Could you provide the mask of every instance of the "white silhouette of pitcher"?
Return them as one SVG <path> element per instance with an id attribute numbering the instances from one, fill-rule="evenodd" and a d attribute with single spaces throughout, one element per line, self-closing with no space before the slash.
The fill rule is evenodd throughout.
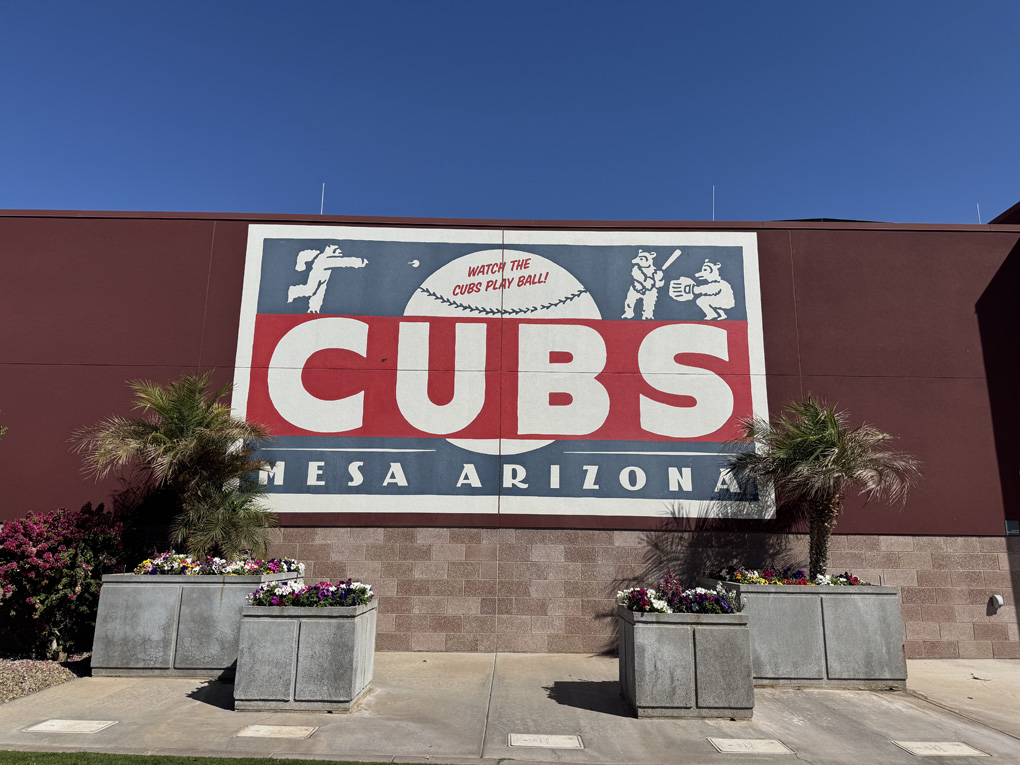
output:
<path id="1" fill-rule="evenodd" d="M 337 245 L 328 245 L 323 251 L 313 250 L 305 250 L 298 253 L 295 270 L 304 271 L 311 262 L 311 267 L 306 283 L 288 287 L 288 304 L 300 296 L 309 298 L 308 313 L 320 313 L 330 275 L 333 268 L 361 268 L 367 265 L 367 259 L 354 257 L 344 257 Z"/>

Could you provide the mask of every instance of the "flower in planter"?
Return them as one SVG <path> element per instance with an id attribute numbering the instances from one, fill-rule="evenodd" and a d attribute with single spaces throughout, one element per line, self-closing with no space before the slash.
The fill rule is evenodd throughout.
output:
<path id="1" fill-rule="evenodd" d="M 617 593 L 617 602 L 632 611 L 650 613 L 669 613 L 669 607 L 665 600 L 660 598 L 654 589 L 642 588 L 631 588 Z"/>
<path id="2" fill-rule="evenodd" d="M 741 566 L 731 566 L 709 573 L 708 577 L 712 578 L 744 584 L 765 585 L 818 585 L 841 586 L 870 586 L 870 583 L 862 580 L 848 572 L 838 575 L 819 574 L 811 580 L 803 569 L 795 569 L 791 567 L 780 569 L 774 569 L 768 568 L 759 570 L 747 569 Z"/>
<path id="3" fill-rule="evenodd" d="M 634 588 L 618 592 L 617 603 L 633 611 L 651 613 L 702 613 L 731 614 L 743 610 L 743 605 L 736 592 L 725 590 L 721 582 L 714 591 L 698 587 L 684 590 L 674 573 L 670 572 L 659 581 L 656 589 Z"/>
<path id="4" fill-rule="evenodd" d="M 871 583 L 862 580 L 848 572 L 838 575 L 818 575 L 814 583 L 820 585 L 847 586 L 870 586 Z"/>
<path id="5" fill-rule="evenodd" d="M 302 580 L 279 581 L 266 583 L 250 594 L 247 598 L 250 605 L 259 606 L 325 607 L 348 607 L 368 604 L 375 598 L 371 586 L 349 579 L 344 582 L 320 582 L 314 585 L 304 586 Z"/>
<path id="6" fill-rule="evenodd" d="M 232 561 L 214 557 L 199 559 L 169 551 L 142 562 L 132 573 L 143 575 L 211 575 L 254 576 L 279 573 L 293 573 L 303 577 L 305 565 L 293 559 L 272 559 L 267 561 L 252 559 L 245 559 Z"/>
<path id="7" fill-rule="evenodd" d="M 283 573 L 295 573 L 303 577 L 305 566 L 294 559 L 273 559 L 265 561 L 254 559 L 247 559 L 230 561 L 219 558 L 207 558 L 202 573 L 207 573 L 221 575 L 237 575 L 246 576 Z"/>
<path id="8" fill-rule="evenodd" d="M 145 560 L 135 568 L 133 574 L 144 575 L 184 575 L 192 573 L 200 565 L 190 557 L 184 554 L 179 554 L 169 551 Z"/>

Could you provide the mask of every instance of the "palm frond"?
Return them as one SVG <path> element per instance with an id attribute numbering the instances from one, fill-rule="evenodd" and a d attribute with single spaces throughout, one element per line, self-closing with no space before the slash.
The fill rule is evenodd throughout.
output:
<path id="1" fill-rule="evenodd" d="M 246 553 L 259 558 L 264 555 L 268 547 L 268 528 L 278 525 L 276 516 L 261 503 L 262 490 L 255 481 L 246 480 L 234 487 L 216 492 L 187 508 L 175 520 L 173 528 L 175 542 L 186 543 L 190 554 L 198 556 L 217 554 L 227 558 L 234 558 Z"/>
<path id="2" fill-rule="evenodd" d="M 128 383 L 134 395 L 133 407 L 140 415 L 134 418 L 114 417 L 74 433 L 74 450 L 84 454 L 83 469 L 98 478 L 133 464 L 145 468 L 156 483 L 172 489 L 185 509 L 172 527 L 173 541 L 194 551 L 201 549 L 263 549 L 268 538 L 254 529 L 260 523 L 271 523 L 274 517 L 254 499 L 262 489 L 248 477 L 266 465 L 253 457 L 257 446 L 271 437 L 264 428 L 233 416 L 230 407 L 221 401 L 231 391 L 228 385 L 210 394 L 210 375 L 186 376 L 165 385 L 140 379 Z M 236 497 L 226 487 L 245 487 Z"/>
<path id="3" fill-rule="evenodd" d="M 748 419 L 740 422 L 741 438 L 731 443 L 732 448 L 740 450 L 730 456 L 728 466 L 733 475 L 746 487 L 751 482 L 769 482 L 775 488 L 777 504 L 804 506 L 811 509 L 812 551 L 816 549 L 814 535 L 831 533 L 843 497 L 848 490 L 855 489 L 868 500 L 884 498 L 892 502 L 903 502 L 920 475 L 920 463 L 910 455 L 885 448 L 892 436 L 869 424 L 849 428 L 849 414 L 810 397 L 793 402 L 771 423 L 762 419 Z M 827 538 L 817 549 L 827 551 Z M 812 574 L 816 573 L 816 561 L 812 560 Z M 748 449 L 749 442 L 756 444 L 754 450 Z"/>

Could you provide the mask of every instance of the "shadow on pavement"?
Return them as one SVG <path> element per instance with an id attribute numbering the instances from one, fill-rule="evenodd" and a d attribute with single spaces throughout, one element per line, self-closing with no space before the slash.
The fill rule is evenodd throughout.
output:
<path id="1" fill-rule="evenodd" d="M 621 695 L 620 685 L 618 681 L 555 681 L 552 685 L 543 687 L 550 699 L 562 705 L 623 717 L 634 717 Z"/>
<path id="2" fill-rule="evenodd" d="M 205 681 L 202 686 L 187 694 L 188 698 L 216 707 L 230 711 L 234 711 L 233 682 L 223 682 L 218 680 Z"/>
<path id="3" fill-rule="evenodd" d="M 80 678 L 91 676 L 91 654 L 86 654 L 85 656 L 72 660 L 71 659 L 61 662 L 62 666 L 68 669 Z"/>

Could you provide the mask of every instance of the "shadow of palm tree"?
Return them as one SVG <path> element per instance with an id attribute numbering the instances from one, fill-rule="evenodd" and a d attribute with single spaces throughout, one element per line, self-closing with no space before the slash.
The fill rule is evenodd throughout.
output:
<path id="1" fill-rule="evenodd" d="M 643 534 L 642 543 L 645 548 L 641 570 L 637 575 L 614 580 L 617 591 L 639 586 L 652 587 L 669 572 L 673 572 L 687 588 L 697 586 L 700 578 L 726 567 L 740 565 L 751 568 L 773 567 L 778 568 L 802 564 L 807 550 L 794 549 L 791 534 L 798 531 L 804 515 L 796 508 L 788 505 L 777 506 L 773 492 L 762 492 L 754 509 L 744 500 L 715 500 L 699 508 L 687 506 L 680 500 L 670 503 L 658 527 Z M 602 655 L 617 654 L 618 630 L 615 613 L 599 615 L 598 619 L 613 619 L 612 637 Z"/>
<path id="2" fill-rule="evenodd" d="M 135 564 L 147 557 L 169 549 L 169 530 L 171 521 L 180 511 L 180 503 L 176 496 L 168 489 L 154 485 L 146 471 L 136 469 L 127 477 L 119 478 L 120 487 L 112 494 L 113 506 L 116 513 L 125 523 L 124 543 L 125 557 Z"/>
<path id="3" fill-rule="evenodd" d="M 554 681 L 552 685 L 543 687 L 551 700 L 563 705 L 618 716 L 629 717 L 633 716 L 622 696 L 619 681 Z"/>

